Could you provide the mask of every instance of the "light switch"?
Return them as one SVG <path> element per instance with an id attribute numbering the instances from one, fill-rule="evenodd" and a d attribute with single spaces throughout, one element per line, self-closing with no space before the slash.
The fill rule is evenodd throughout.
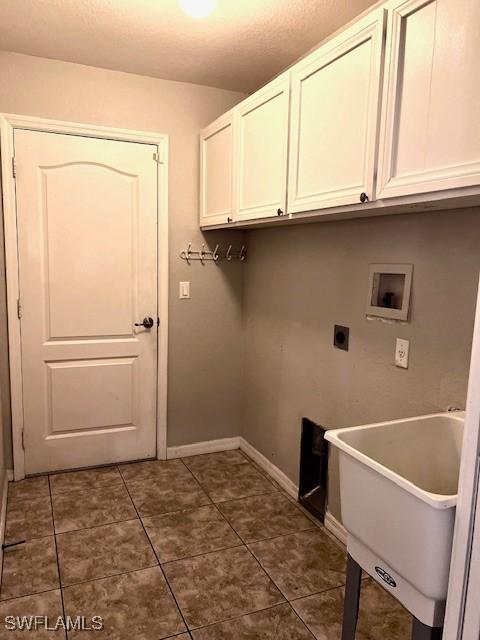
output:
<path id="1" fill-rule="evenodd" d="M 404 339 L 396 339 L 395 360 L 395 366 L 407 369 L 408 368 L 409 352 L 409 341 Z"/>
<path id="2" fill-rule="evenodd" d="M 179 286 L 179 298 L 182 299 L 190 299 L 190 282 L 188 281 L 180 281 Z"/>

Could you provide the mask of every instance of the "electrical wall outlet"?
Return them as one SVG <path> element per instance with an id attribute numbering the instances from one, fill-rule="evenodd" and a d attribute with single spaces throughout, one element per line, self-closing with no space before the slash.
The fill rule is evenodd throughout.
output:
<path id="1" fill-rule="evenodd" d="M 396 339 L 395 360 L 395 366 L 407 369 L 408 368 L 409 354 L 409 341 L 404 339 Z"/>
<path id="2" fill-rule="evenodd" d="M 188 281 L 180 281 L 179 284 L 179 298 L 182 299 L 190 299 L 190 282 Z"/>
<path id="3" fill-rule="evenodd" d="M 349 347 L 349 329 L 350 328 L 338 325 L 334 325 L 334 346 L 339 349 L 343 350 L 348 351 Z"/>

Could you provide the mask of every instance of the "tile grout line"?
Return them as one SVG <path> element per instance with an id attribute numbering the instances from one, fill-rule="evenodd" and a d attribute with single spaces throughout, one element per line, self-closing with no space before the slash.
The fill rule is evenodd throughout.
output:
<path id="1" fill-rule="evenodd" d="M 207 491 L 200 482 L 185 462 L 183 458 L 178 459 L 180 460 L 183 465 L 187 470 L 195 482 L 205 494 L 208 498 L 209 499 L 211 504 L 215 505 L 215 503 Z"/>
<path id="2" fill-rule="evenodd" d="M 173 600 L 175 604 L 183 622 L 188 634 L 189 630 L 190 630 L 183 613 L 171 586 L 161 564 L 154 547 L 146 530 L 143 522 L 140 516 L 136 506 L 131 496 L 126 483 L 122 476 L 125 488 L 132 502 L 137 515 L 143 529 L 145 535 L 157 561 L 159 567 L 161 571 L 167 586 L 171 594 Z"/>
<path id="3" fill-rule="evenodd" d="M 115 520 L 105 523 L 101 524 L 97 524 L 89 527 L 82 527 L 77 529 L 73 529 L 65 531 L 59 531 L 55 532 L 55 535 L 60 536 L 71 534 L 75 534 L 75 533 L 84 531 L 92 529 L 96 529 L 107 526 L 117 524 L 134 521 L 138 519 L 138 516 L 137 516 L 126 519 L 119 520 Z"/>
<path id="4" fill-rule="evenodd" d="M 240 614 L 224 620 L 218 621 L 197 627 L 192 630 L 195 631 L 205 629 L 218 625 L 239 620 L 245 617 L 253 615 L 257 613 L 261 613 L 279 607 L 283 607 L 287 606 L 297 615 L 295 611 L 288 601 L 284 601 L 259 609 L 245 613 Z M 302 619 L 302 623 L 305 624 L 303 621 Z M 164 640 L 169 640 L 168 638 Z"/>
<path id="5" fill-rule="evenodd" d="M 243 542 L 239 542 L 241 543 L 228 547 L 223 547 L 209 551 L 187 556 L 185 556 L 162 562 L 159 561 L 159 563 L 162 567 L 166 565 L 170 565 L 176 562 L 182 562 L 187 560 L 200 558 L 214 553 L 218 553 L 240 548 L 246 546 Z"/>
<path id="6" fill-rule="evenodd" d="M 305 628 L 311 635 L 312 636 L 312 640 L 315 640 L 316 637 L 313 632 L 297 611 L 295 610 L 290 601 L 288 603 L 290 608 L 293 612 L 293 613 L 298 619 Z"/>
<path id="7" fill-rule="evenodd" d="M 290 603 L 305 599 L 314 596 L 321 595 L 325 593 L 341 589 L 343 589 L 346 585 L 345 581 L 341 584 L 333 587 L 329 587 L 325 589 L 313 592 L 309 594 L 301 596 L 296 597 L 288 601 L 291 602 Z M 362 584 L 374 579 L 369 576 L 365 577 L 367 578 L 362 578 L 361 581 Z M 381 585 L 379 585 L 382 589 Z M 376 585 L 375 581 L 374 582 Z"/>
<path id="8" fill-rule="evenodd" d="M 289 602 L 287 597 L 279 586 L 263 566 L 258 559 L 247 545 L 245 545 L 246 548 L 249 553 L 258 565 L 259 567 L 262 571 L 272 583 L 281 595 L 284 598 L 285 602 Z"/>
<path id="9" fill-rule="evenodd" d="M 0 600 L 0 605 L 5 603 L 10 602 L 24 598 L 28 598 L 37 596 L 42 595 L 47 593 L 51 593 L 55 591 L 60 591 L 60 587 L 57 587 L 53 589 L 48 589 L 28 594 L 17 596 L 10 597 L 2 600 Z"/>
<path id="10" fill-rule="evenodd" d="M 247 496 L 233 498 L 225 500 L 220 500 L 214 501 L 204 486 L 184 460 L 188 460 L 189 456 L 185 458 L 179 458 L 201 488 L 208 496 L 211 500 L 213 504 L 219 504 L 245 498 L 272 494 L 273 493 L 277 493 L 281 490 L 275 486 L 271 480 L 258 470 L 253 462 L 245 458 L 245 462 L 237 463 L 230 463 L 230 467 L 247 465 L 256 470 L 263 478 L 268 480 L 272 486 L 272 490 L 268 491 L 262 491 L 262 492 Z M 221 452 L 215 452 L 211 454 L 198 454 L 201 455 L 213 455 Z M 190 456 L 191 458 L 196 456 Z"/>
<path id="11" fill-rule="evenodd" d="M 241 535 L 235 528 L 233 524 L 226 515 L 222 513 L 219 508 L 220 513 L 224 516 L 228 523 L 243 542 L 246 546 L 262 542 L 265 542 L 287 536 L 305 532 L 308 531 L 316 530 L 318 527 L 312 523 L 312 526 L 296 530 L 281 534 L 277 534 L 273 536 L 248 541 L 243 537 Z"/>
<path id="12" fill-rule="evenodd" d="M 55 548 L 56 561 L 57 565 L 58 577 L 62 611 L 62 618 L 65 625 L 66 623 L 66 615 L 62 582 L 61 577 L 58 549 L 57 542 L 55 527 L 55 519 L 53 507 L 53 502 L 50 481 L 50 475 L 47 475 L 47 480 L 48 484 L 52 515 L 53 533 Z M 65 640 L 67 640 L 67 632 L 65 628 L 64 633 Z"/>
<path id="13" fill-rule="evenodd" d="M 156 563 L 147 567 L 144 567 L 126 570 L 118 573 L 91 578 L 77 582 L 65 585 L 65 588 L 76 587 L 80 585 L 97 582 L 111 578 L 127 575 L 137 572 L 147 570 L 159 566 L 157 561 Z M 157 560 L 156 556 L 154 560 Z"/>

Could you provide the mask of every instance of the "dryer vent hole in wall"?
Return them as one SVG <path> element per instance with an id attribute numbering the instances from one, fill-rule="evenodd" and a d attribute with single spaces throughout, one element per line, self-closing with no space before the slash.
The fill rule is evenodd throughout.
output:
<path id="1" fill-rule="evenodd" d="M 349 328 L 339 325 L 334 325 L 334 345 L 336 348 L 348 351 L 349 347 Z"/>
<path id="2" fill-rule="evenodd" d="M 328 462 L 329 450 L 328 443 L 325 439 L 325 427 L 317 424 L 307 418 L 302 418 L 300 457 L 300 463 L 299 502 L 311 513 L 322 522 L 324 522 L 327 503 Z"/>

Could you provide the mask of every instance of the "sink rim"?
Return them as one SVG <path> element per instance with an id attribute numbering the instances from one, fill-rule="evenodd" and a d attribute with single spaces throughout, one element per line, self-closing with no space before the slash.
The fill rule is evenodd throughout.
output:
<path id="1" fill-rule="evenodd" d="M 454 412 L 441 412 L 387 421 L 329 430 L 325 434 L 325 439 L 335 446 L 343 453 L 350 456 L 381 475 L 387 478 L 400 487 L 436 509 L 448 509 L 456 506 L 458 493 L 446 495 L 433 493 L 423 489 L 409 480 L 376 461 L 341 439 L 341 434 L 372 428 L 416 421 L 440 417 L 447 417 L 464 424 L 465 411 L 456 411 Z"/>

